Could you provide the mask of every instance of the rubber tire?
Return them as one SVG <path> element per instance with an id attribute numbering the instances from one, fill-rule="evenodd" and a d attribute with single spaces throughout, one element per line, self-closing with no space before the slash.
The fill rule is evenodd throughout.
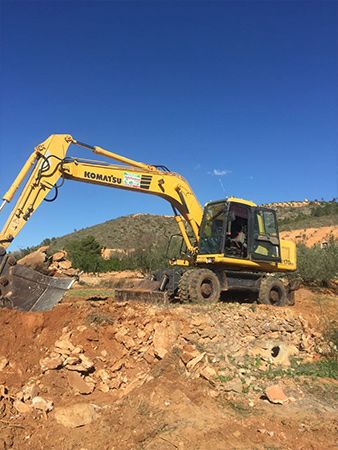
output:
<path id="1" fill-rule="evenodd" d="M 219 279 L 215 273 L 208 269 L 196 269 L 192 271 L 192 275 L 188 278 L 189 288 L 189 292 L 190 302 L 205 303 L 215 303 L 219 301 L 220 297 L 221 289 Z M 211 291 L 209 295 L 205 291 L 203 295 L 202 285 L 207 283 L 211 287 Z"/>
<path id="2" fill-rule="evenodd" d="M 259 292 L 258 303 L 263 304 L 267 304 L 277 306 L 283 306 L 288 305 L 289 301 L 288 300 L 286 289 L 283 283 L 278 279 L 272 277 L 268 277 L 262 279 Z M 271 298 L 271 294 L 275 296 L 278 295 L 278 297 L 275 301 Z"/>
<path id="3" fill-rule="evenodd" d="M 195 270 L 187 270 L 187 271 L 183 273 L 180 279 L 179 283 L 178 292 L 178 296 L 181 302 L 184 303 L 190 303 L 191 301 L 189 288 L 190 286 L 190 280 L 194 271 Z"/>

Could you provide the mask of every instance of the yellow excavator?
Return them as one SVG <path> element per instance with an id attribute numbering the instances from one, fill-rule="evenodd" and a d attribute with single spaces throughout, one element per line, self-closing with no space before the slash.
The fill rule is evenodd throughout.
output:
<path id="1" fill-rule="evenodd" d="M 0 306 L 28 310 L 47 310 L 60 301 L 66 289 L 70 287 L 74 280 L 67 278 L 52 278 L 15 263 L 15 259 L 6 250 L 43 200 L 51 201 L 56 199 L 58 192 L 65 180 L 72 180 L 160 196 L 170 203 L 179 229 L 179 234 L 172 237 L 169 247 L 169 268 L 155 274 L 153 278 L 156 287 L 150 294 L 156 297 L 185 302 L 217 302 L 222 291 L 237 290 L 248 290 L 257 292 L 258 302 L 267 304 L 282 305 L 292 304 L 294 288 L 291 284 L 285 286 L 273 273 L 283 273 L 296 271 L 296 249 L 294 243 L 279 238 L 276 214 L 274 210 L 258 206 L 252 202 L 233 197 L 207 203 L 203 209 L 186 180 L 179 174 L 169 171 L 166 166 L 151 165 L 135 161 L 97 146 L 92 146 L 79 141 L 66 134 L 54 134 L 36 147 L 4 196 L 0 211 L 12 200 L 18 188 L 23 188 L 0 234 Z M 70 145 L 86 148 L 99 155 L 115 160 L 118 164 L 109 164 L 104 161 L 92 160 L 66 156 Z M 120 300 L 135 297 L 135 290 L 116 290 L 116 295 Z M 52 199 L 45 198 L 52 189 L 54 194 Z M 171 254 L 175 250 L 178 254 Z"/>

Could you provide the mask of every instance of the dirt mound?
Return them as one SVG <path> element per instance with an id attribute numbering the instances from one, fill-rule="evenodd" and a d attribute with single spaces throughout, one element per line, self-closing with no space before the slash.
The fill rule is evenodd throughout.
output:
<path id="1" fill-rule="evenodd" d="M 338 239 L 338 226 L 324 226 L 326 227 L 300 229 L 289 231 L 282 231 L 280 234 L 282 239 L 285 239 L 293 241 L 297 243 L 303 243 L 307 246 L 310 247 L 316 244 L 324 244 L 333 238 Z"/>
<path id="2" fill-rule="evenodd" d="M 101 449 L 211 449 L 264 447 L 293 448 L 299 445 L 300 426 L 303 448 L 330 448 L 334 441 L 332 406 L 316 403 L 317 412 L 311 410 L 314 406 L 299 387 L 289 380 L 277 380 L 278 386 L 267 389 L 277 381 L 269 378 L 272 369 L 290 370 L 291 359 L 296 356 L 299 361 L 312 361 L 329 350 L 316 325 L 312 327 L 295 309 L 264 306 L 231 304 L 164 307 L 108 301 L 71 300 L 43 313 L 26 313 L 2 309 L 0 317 L 0 448 Z M 264 400 L 266 390 L 270 396 L 277 395 L 277 402 Z"/>

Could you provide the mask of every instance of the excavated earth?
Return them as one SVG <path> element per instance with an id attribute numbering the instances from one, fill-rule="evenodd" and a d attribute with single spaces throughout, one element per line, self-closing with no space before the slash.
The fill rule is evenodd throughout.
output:
<path id="1" fill-rule="evenodd" d="M 62 449 L 66 450 L 183 449 L 337 449 L 337 382 L 331 379 L 315 379 L 298 377 L 270 376 L 277 369 L 290 370 L 292 358 L 305 362 L 316 361 L 331 349 L 322 336 L 326 321 L 337 313 L 337 299 L 327 294 L 326 309 L 317 299 L 320 294 L 302 290 L 297 293 L 296 306 L 281 308 L 234 302 L 215 305 L 181 305 L 163 306 L 140 303 L 116 303 L 111 296 L 75 291 L 51 311 L 40 313 L 27 313 L 3 309 L 0 314 L 0 449 Z"/>

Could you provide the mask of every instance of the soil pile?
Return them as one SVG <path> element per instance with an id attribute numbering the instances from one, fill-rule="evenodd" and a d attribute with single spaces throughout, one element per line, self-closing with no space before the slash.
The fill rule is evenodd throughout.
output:
<path id="1" fill-rule="evenodd" d="M 294 308 L 274 308 L 269 306 L 232 304 L 162 307 L 137 303 L 115 303 L 111 300 L 85 300 L 72 298 L 45 313 L 27 313 L 2 309 L 0 317 L 0 448 L 41 449 L 207 449 L 276 447 L 281 448 L 331 448 L 334 444 L 334 415 L 336 404 L 309 397 L 290 379 L 269 378 L 274 369 L 295 370 L 290 367 L 293 356 L 300 361 L 312 361 L 331 350 L 313 321 L 311 325 Z"/>

